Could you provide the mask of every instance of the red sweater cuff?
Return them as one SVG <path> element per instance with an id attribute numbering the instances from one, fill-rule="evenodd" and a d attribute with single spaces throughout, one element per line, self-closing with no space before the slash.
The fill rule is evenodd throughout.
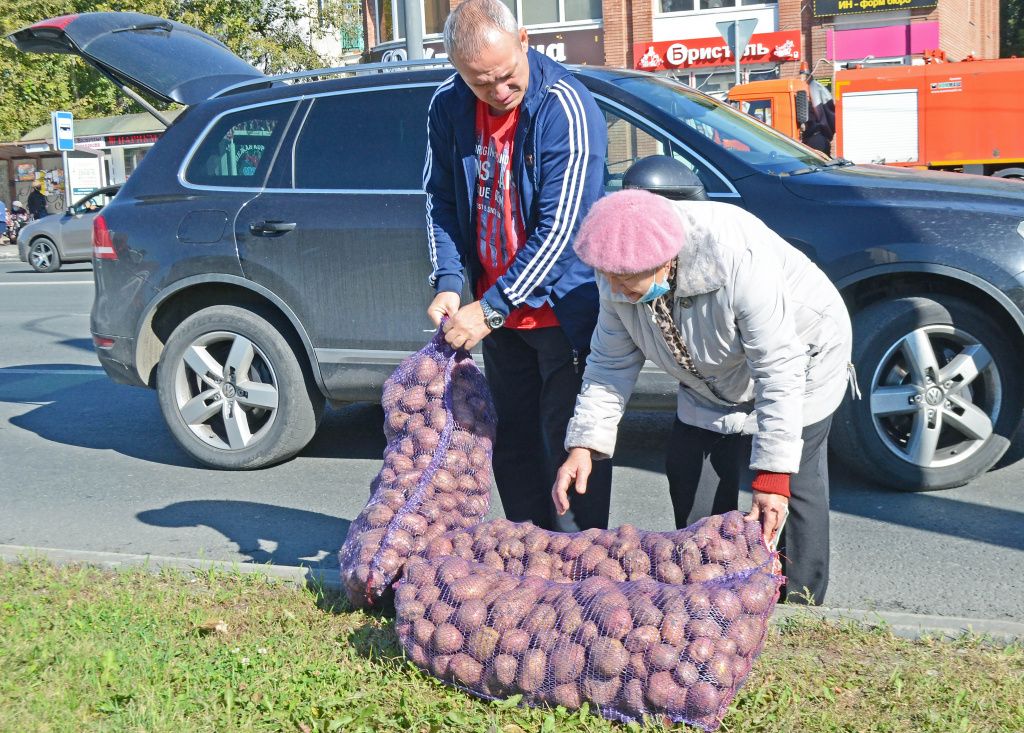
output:
<path id="1" fill-rule="evenodd" d="M 751 485 L 752 489 L 760 492 L 781 495 L 786 497 L 790 497 L 790 474 L 786 473 L 778 473 L 763 471 L 759 471 L 756 476 Z"/>

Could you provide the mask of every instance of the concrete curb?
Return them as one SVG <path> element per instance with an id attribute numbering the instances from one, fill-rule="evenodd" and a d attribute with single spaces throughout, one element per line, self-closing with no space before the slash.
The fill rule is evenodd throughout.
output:
<path id="1" fill-rule="evenodd" d="M 69 550 L 0 544 L 0 561 L 14 563 L 39 557 L 57 565 L 81 564 L 114 570 L 139 567 L 155 572 L 165 568 L 188 572 L 216 570 L 225 572 L 258 573 L 301 586 L 312 584 L 340 592 L 341 585 L 337 569 L 247 563 L 154 555 Z M 955 639 L 967 634 L 989 638 L 995 642 L 1008 643 L 1024 639 L 1024 623 L 1003 620 L 925 615 L 907 613 L 839 608 L 791 606 L 779 605 L 771 621 L 777 625 L 802 616 L 837 622 L 851 621 L 872 627 L 885 626 L 895 635 L 903 638 L 918 639 L 925 636 Z"/>
<path id="2" fill-rule="evenodd" d="M 10 260 L 17 261 L 19 260 L 18 253 L 18 249 L 16 245 L 0 245 L 0 261 L 6 261 Z"/>

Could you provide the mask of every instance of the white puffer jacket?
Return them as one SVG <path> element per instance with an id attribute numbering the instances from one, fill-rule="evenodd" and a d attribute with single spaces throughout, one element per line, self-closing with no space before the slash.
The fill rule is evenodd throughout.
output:
<path id="1" fill-rule="evenodd" d="M 612 292 L 607 280 L 599 274 L 600 312 L 581 391 L 566 435 L 566 448 L 587 447 L 608 458 L 614 453 L 617 427 L 646 358 L 679 381 L 678 417 L 684 423 L 722 433 L 753 434 L 751 469 L 795 474 L 800 464 L 802 427 L 822 420 L 838 408 L 849 380 L 852 335 L 849 315 L 838 291 L 816 265 L 747 211 L 724 202 L 674 202 L 687 230 L 687 240 L 679 254 L 673 311 L 675 322 L 699 372 L 727 402 L 722 400 L 676 361 L 655 321 L 650 304 L 636 304 Z"/>

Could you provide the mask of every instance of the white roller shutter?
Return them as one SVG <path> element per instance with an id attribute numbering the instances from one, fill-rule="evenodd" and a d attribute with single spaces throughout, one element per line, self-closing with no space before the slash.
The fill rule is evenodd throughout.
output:
<path id="1" fill-rule="evenodd" d="M 918 93 L 916 89 L 844 93 L 842 96 L 843 156 L 856 163 L 879 163 L 916 162 L 919 158 L 918 121 Z"/>

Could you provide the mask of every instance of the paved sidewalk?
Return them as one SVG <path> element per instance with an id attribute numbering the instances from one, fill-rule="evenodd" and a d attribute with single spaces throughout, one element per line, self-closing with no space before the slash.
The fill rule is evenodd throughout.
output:
<path id="1" fill-rule="evenodd" d="M 17 245 L 0 245 L 0 260 L 18 260 L 18 250 Z"/>
<path id="2" fill-rule="evenodd" d="M 217 569 L 231 572 L 260 573 L 300 585 L 312 582 L 333 590 L 342 590 L 337 569 L 321 570 L 313 568 L 245 563 L 162 556 L 67 550 L 0 544 L 0 561 L 17 562 L 25 558 L 40 557 L 58 565 L 77 563 L 115 570 L 131 567 L 143 567 L 154 572 L 164 568 L 186 571 Z M 807 614 L 831 620 L 852 620 L 871 626 L 887 626 L 895 636 L 914 639 L 927 635 L 955 639 L 967 633 L 989 637 L 994 641 L 1007 643 L 1024 639 L 1024 623 L 1011 621 L 989 619 L 933 616 L 894 612 L 840 608 L 789 606 L 777 606 L 772 622 L 778 623 L 794 615 Z"/>

